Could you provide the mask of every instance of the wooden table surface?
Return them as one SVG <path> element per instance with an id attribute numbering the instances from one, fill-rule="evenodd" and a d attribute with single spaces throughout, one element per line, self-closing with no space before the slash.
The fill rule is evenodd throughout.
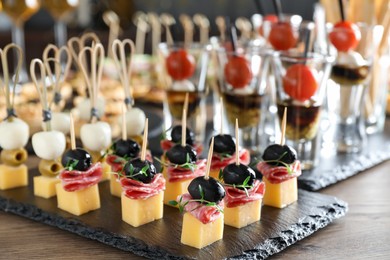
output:
<path id="1" fill-rule="evenodd" d="M 272 259 L 365 259 L 369 258 L 390 259 L 390 172 L 390 160 L 342 182 L 320 191 L 322 193 L 336 196 L 349 203 L 349 211 L 345 217 L 337 220 L 328 226 L 272 257 Z M 130 254 L 94 241 L 83 238 L 76 235 L 17 216 L 0 211 L 0 259 L 61 259 L 86 259 L 93 256 L 94 259 L 118 259 L 122 257 L 129 259 L 138 259 L 139 257 Z"/>

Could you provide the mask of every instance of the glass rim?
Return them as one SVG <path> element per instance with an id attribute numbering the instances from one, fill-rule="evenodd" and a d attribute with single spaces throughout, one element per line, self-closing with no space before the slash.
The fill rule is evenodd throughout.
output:
<path id="1" fill-rule="evenodd" d="M 323 61 L 327 63 L 333 63 L 336 59 L 337 58 L 333 55 L 329 55 L 323 54 L 316 52 L 308 52 L 306 56 L 302 55 L 302 53 L 300 53 L 289 51 L 274 51 L 272 54 L 273 58 L 278 58 L 284 61 L 291 62 L 313 61 L 317 61 L 318 62 Z"/>
<path id="2" fill-rule="evenodd" d="M 182 48 L 186 49 L 190 48 L 195 49 L 204 49 L 208 51 L 212 50 L 212 46 L 209 42 L 205 43 L 196 42 L 192 42 L 188 44 L 183 41 L 178 41 L 176 42 L 171 43 L 165 42 L 160 42 L 158 45 L 159 48 L 173 49 L 177 49 Z"/>

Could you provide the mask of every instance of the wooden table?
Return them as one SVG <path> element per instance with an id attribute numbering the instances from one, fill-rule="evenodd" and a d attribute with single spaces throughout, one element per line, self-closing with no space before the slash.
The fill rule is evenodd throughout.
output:
<path id="1" fill-rule="evenodd" d="M 272 258 L 277 259 L 360 259 L 376 257 L 380 259 L 390 259 L 390 253 L 390 211 L 390 160 L 356 176 L 321 191 L 324 194 L 334 195 L 349 203 L 349 211 L 346 216 L 336 221 L 322 230 L 286 249 Z M 92 256 L 97 259 L 114 259 L 131 256 L 131 260 L 140 258 L 130 254 L 94 241 L 83 238 L 76 235 L 17 216 L 0 211 L 0 259 L 18 259 L 22 258 L 39 259 L 85 259 Z"/>

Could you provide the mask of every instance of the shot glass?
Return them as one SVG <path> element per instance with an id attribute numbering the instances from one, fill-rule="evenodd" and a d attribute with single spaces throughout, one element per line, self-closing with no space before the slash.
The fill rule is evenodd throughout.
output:
<path id="1" fill-rule="evenodd" d="M 332 149 L 338 152 L 345 153 L 351 153 L 360 152 L 366 143 L 367 137 L 364 124 L 363 103 L 367 90 L 368 83 L 372 74 L 372 70 L 373 58 L 375 53 L 374 34 L 374 30 L 375 26 L 369 26 L 363 23 L 358 23 L 357 25 L 361 34 L 361 39 L 356 47 L 346 51 L 338 51 L 336 59 L 331 71 L 331 81 L 328 86 L 328 116 L 331 123 L 325 139 L 327 149 Z M 337 32 L 337 28 L 333 30 Z"/>
<path id="2" fill-rule="evenodd" d="M 260 155 L 268 143 L 264 134 L 264 123 L 265 115 L 268 111 L 270 90 L 269 85 L 269 69 L 271 57 L 271 52 L 268 50 L 262 50 L 258 48 L 239 49 L 239 52 L 223 49 L 217 50 L 220 87 L 220 93 L 222 97 L 224 110 L 224 118 L 228 125 L 229 133 L 234 136 L 235 132 L 235 120 L 238 119 L 240 145 L 249 150 L 253 156 Z"/>
<path id="3" fill-rule="evenodd" d="M 314 168 L 318 163 L 320 154 L 321 144 L 321 121 L 326 89 L 326 83 L 330 73 L 331 65 L 335 58 L 316 53 L 308 53 L 305 55 L 295 52 L 278 52 L 273 55 L 273 65 L 275 77 L 277 110 L 279 122 L 279 126 L 282 120 L 284 109 L 287 108 L 287 115 L 285 135 L 286 144 L 292 146 L 297 152 L 298 159 L 301 161 L 302 169 L 307 170 Z M 275 140 L 280 140 L 279 135 Z"/>
<path id="4" fill-rule="evenodd" d="M 189 93 L 187 117 L 187 127 L 191 129 L 195 135 L 195 142 L 204 143 L 205 139 L 207 118 L 206 113 L 206 98 L 208 89 L 206 82 L 211 46 L 207 44 L 194 43 L 189 45 L 182 43 L 175 43 L 171 44 L 161 43 L 159 45 L 160 56 L 163 66 L 163 83 L 166 95 L 163 105 L 164 123 L 164 128 L 168 137 L 170 136 L 170 130 L 173 126 L 181 124 L 183 108 L 186 94 Z"/>

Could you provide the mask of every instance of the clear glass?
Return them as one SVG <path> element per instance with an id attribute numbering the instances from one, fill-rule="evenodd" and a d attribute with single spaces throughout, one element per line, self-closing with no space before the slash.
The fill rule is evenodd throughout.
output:
<path id="1" fill-rule="evenodd" d="M 312 169 L 318 164 L 321 146 L 321 123 L 323 107 L 326 91 L 326 83 L 330 73 L 331 65 L 334 59 L 330 56 L 326 56 L 314 53 L 308 53 L 306 57 L 294 52 L 282 52 L 274 54 L 273 64 L 276 87 L 276 96 L 277 112 L 280 126 L 285 107 L 287 110 L 287 121 L 285 134 L 286 144 L 292 146 L 297 152 L 298 157 L 304 170 Z M 292 75 L 304 75 L 304 77 L 294 76 L 295 81 L 303 80 L 301 85 L 296 85 L 296 91 L 289 86 L 288 79 L 292 80 L 290 74 L 295 69 L 305 71 L 308 73 L 298 72 Z M 312 76 L 312 92 L 305 91 L 309 87 L 307 82 L 309 82 L 307 73 Z M 278 135 L 275 140 L 280 140 L 280 130 Z"/>
<path id="2" fill-rule="evenodd" d="M 369 26 L 359 22 L 358 26 L 362 36 L 360 41 L 356 48 L 347 52 L 338 52 L 335 63 L 332 68 L 331 77 L 333 82 L 329 83 L 328 90 L 328 107 L 330 126 L 325 139 L 327 143 L 327 148 L 344 153 L 351 153 L 360 152 L 366 143 L 367 138 L 364 123 L 363 106 L 369 80 L 372 74 L 372 70 L 373 58 L 375 53 L 374 34 L 374 26 Z"/>
<path id="3" fill-rule="evenodd" d="M 164 119 L 164 126 L 167 136 L 170 136 L 170 129 L 176 125 L 181 125 L 182 115 L 186 93 L 189 93 L 189 99 L 187 115 L 187 127 L 191 129 L 195 134 L 196 142 L 204 144 L 205 140 L 207 115 L 206 117 L 206 98 L 208 89 L 206 82 L 208 65 L 210 58 L 211 46 L 207 44 L 202 44 L 194 43 L 187 46 L 180 42 L 170 45 L 166 43 L 159 43 L 160 60 L 163 77 L 162 76 L 161 82 L 165 90 L 166 97 L 165 97 L 163 105 Z M 166 65 L 165 67 L 167 57 L 173 52 L 180 49 L 183 49 L 195 59 L 195 71 L 189 78 L 182 80 L 174 80 L 167 72 Z"/>

